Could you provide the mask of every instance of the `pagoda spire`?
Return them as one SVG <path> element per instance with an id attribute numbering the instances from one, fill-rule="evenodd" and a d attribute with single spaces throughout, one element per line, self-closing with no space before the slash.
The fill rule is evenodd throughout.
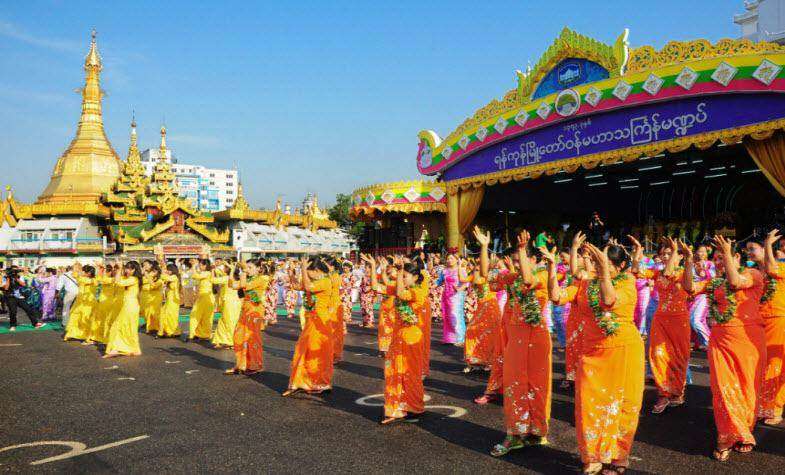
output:
<path id="1" fill-rule="evenodd" d="M 237 197 L 234 202 L 230 209 L 237 210 L 249 210 L 250 206 L 246 200 L 244 196 L 243 187 L 241 182 L 238 182 L 238 190 Z"/>
<path id="2" fill-rule="evenodd" d="M 130 143 L 129 150 L 127 160 L 129 162 L 138 160 L 141 161 L 137 143 L 137 131 L 136 129 L 137 125 L 135 121 L 135 117 L 133 115 L 131 124 Z"/>
<path id="3" fill-rule="evenodd" d="M 97 46 L 95 29 L 91 33 L 90 47 L 84 62 L 85 80 L 84 87 L 80 90 L 82 97 L 81 113 L 75 137 L 55 165 L 49 185 L 38 198 L 38 203 L 66 202 L 72 205 L 83 203 L 97 203 L 105 190 L 110 188 L 121 174 L 121 161 L 105 134 L 102 113 L 102 104 L 103 92 L 100 87 L 100 73 L 102 69 L 102 61 Z"/>
<path id="4" fill-rule="evenodd" d="M 166 143 L 166 128 L 163 124 L 160 130 L 161 138 L 159 149 L 159 161 L 165 161 L 166 159 L 167 146 Z"/>
<path id="5" fill-rule="evenodd" d="M 123 167 L 123 172 L 115 188 L 118 190 L 124 189 L 121 185 L 125 185 L 124 191 L 142 192 L 149 180 L 145 174 L 145 170 L 142 164 L 137 142 L 137 135 L 135 117 L 133 117 L 131 122 L 130 143 L 127 157 Z"/>

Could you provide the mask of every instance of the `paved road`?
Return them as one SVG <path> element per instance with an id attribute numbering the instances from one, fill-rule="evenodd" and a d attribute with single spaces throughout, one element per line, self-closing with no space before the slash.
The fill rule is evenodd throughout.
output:
<path id="1" fill-rule="evenodd" d="M 143 357 L 101 360 L 95 348 L 62 342 L 54 331 L 0 335 L 0 448 L 39 441 L 75 441 L 88 453 L 31 466 L 31 463 L 69 452 L 69 447 L 39 446 L 0 451 L 0 472 L 136 473 L 165 472 L 253 472 L 300 473 L 307 471 L 342 473 L 568 473 L 578 469 L 573 421 L 572 392 L 554 389 L 550 447 L 520 451 L 498 461 L 486 454 L 493 444 L 503 439 L 501 409 L 497 404 L 479 408 L 470 401 L 484 388 L 484 377 L 462 374 L 458 348 L 433 344 L 432 375 L 425 384 L 430 406 L 434 406 L 417 424 L 403 423 L 388 427 L 378 426 L 381 413 L 380 400 L 366 397 L 383 391 L 381 360 L 376 354 L 374 332 L 353 327 L 346 339 L 345 361 L 336 367 L 334 392 L 322 398 L 300 396 L 294 399 L 279 397 L 287 384 L 290 360 L 299 329 L 294 322 L 284 321 L 265 331 L 265 373 L 250 378 L 221 375 L 222 370 L 231 366 L 232 353 L 174 340 L 141 336 Z M 759 450 L 748 456 L 736 456 L 725 466 L 708 459 L 714 438 L 705 358 L 696 353 L 693 368 L 696 384 L 688 389 L 688 404 L 660 416 L 643 414 L 633 453 L 633 469 L 640 473 L 783 473 L 785 469 L 785 428 L 759 428 Z M 562 354 L 555 353 L 554 374 L 558 378 L 563 370 Z M 652 404 L 655 393 L 648 387 L 645 405 Z"/>

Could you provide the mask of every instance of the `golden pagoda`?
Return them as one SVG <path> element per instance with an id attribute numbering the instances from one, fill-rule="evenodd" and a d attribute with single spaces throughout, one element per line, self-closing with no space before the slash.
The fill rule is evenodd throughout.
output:
<path id="1" fill-rule="evenodd" d="M 85 86 L 81 89 L 82 99 L 81 115 L 75 137 L 55 165 L 50 182 L 38 199 L 36 207 L 42 210 L 49 208 L 51 214 L 88 214 L 98 204 L 102 194 L 107 192 L 120 176 L 122 163 L 105 134 L 103 123 L 101 102 L 103 95 L 100 85 L 101 57 L 97 49 L 95 29 L 93 30 L 90 48 L 84 63 L 85 76 Z"/>

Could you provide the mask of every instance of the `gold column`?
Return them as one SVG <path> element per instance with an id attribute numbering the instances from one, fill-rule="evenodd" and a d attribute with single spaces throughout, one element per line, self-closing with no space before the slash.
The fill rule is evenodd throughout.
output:
<path id="1" fill-rule="evenodd" d="M 459 191 L 457 190 L 448 190 L 447 199 L 447 211 L 446 218 L 447 222 L 446 226 L 447 230 L 447 248 L 460 250 L 461 244 L 461 235 L 459 227 Z"/>

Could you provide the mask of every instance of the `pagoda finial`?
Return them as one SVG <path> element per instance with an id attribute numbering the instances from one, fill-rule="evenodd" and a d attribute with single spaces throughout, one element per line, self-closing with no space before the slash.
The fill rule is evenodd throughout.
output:
<path id="1" fill-rule="evenodd" d="M 101 57 L 98 51 L 96 39 L 97 33 L 95 29 L 91 29 L 91 41 L 90 48 L 87 55 L 85 59 L 85 68 L 93 67 L 100 70 L 102 67 Z"/>
<path id="2" fill-rule="evenodd" d="M 137 147 L 137 133 L 136 129 L 137 125 L 135 121 L 135 114 L 132 114 L 131 129 L 131 148 L 134 149 Z"/>
<path id="3" fill-rule="evenodd" d="M 167 148 L 166 141 L 166 128 L 163 124 L 160 130 L 161 136 L 161 141 L 159 149 L 159 160 L 165 161 L 166 157 Z"/>

